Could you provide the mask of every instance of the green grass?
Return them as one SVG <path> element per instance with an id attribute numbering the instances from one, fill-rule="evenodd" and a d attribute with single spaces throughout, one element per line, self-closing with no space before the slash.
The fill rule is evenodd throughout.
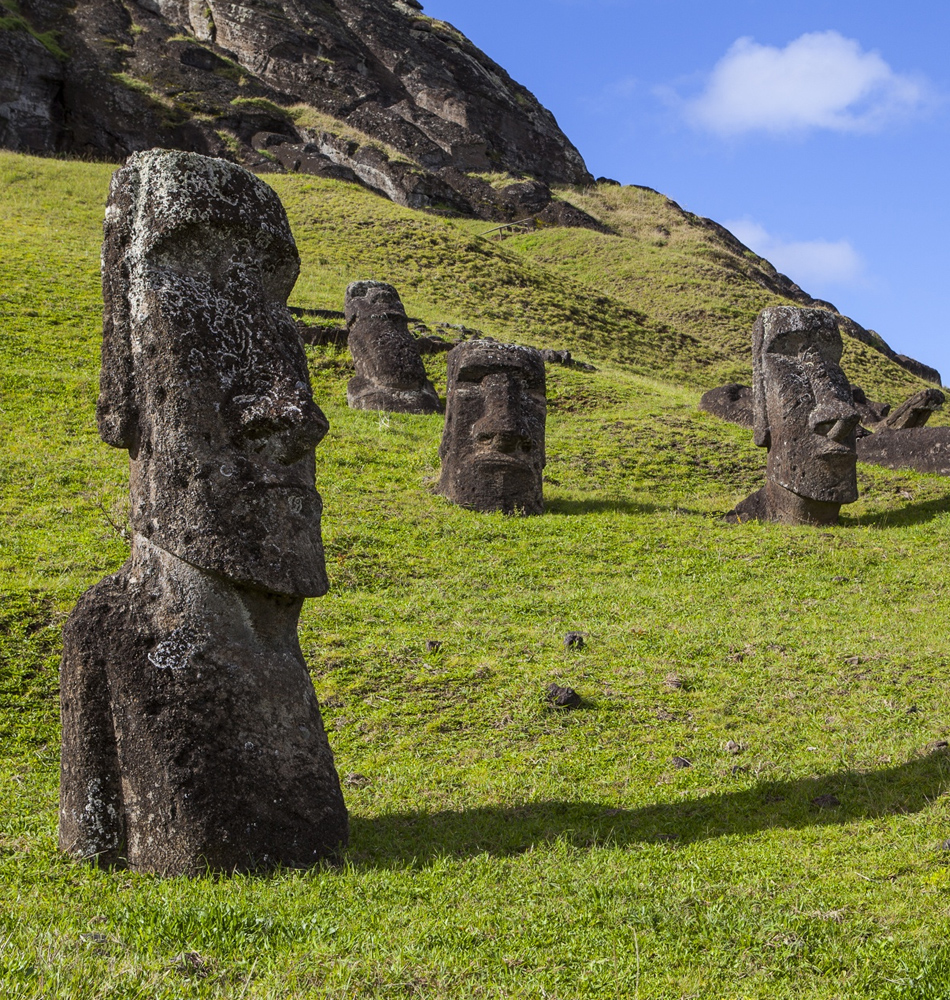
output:
<path id="1" fill-rule="evenodd" d="M 0 313 L 0 477 L 0 994 L 14 998 L 581 998 L 950 998 L 950 807 L 950 755 L 933 744 L 950 739 L 947 557 L 950 503 L 945 479 L 860 466 L 861 498 L 832 530 L 725 524 L 717 517 L 761 483 L 765 457 L 745 432 L 697 410 L 704 365 L 741 368 L 723 333 L 710 341 L 677 326 L 675 297 L 662 317 L 602 274 L 557 258 L 547 240 L 604 239 L 554 231 L 495 242 L 477 237 L 484 224 L 415 214 L 347 185 L 298 177 L 269 177 L 287 205 L 305 263 L 293 304 L 338 310 L 347 281 L 373 276 L 395 282 L 414 317 L 464 323 L 501 338 L 570 347 L 599 365 L 596 373 L 550 368 L 545 516 L 526 519 L 463 512 L 432 493 L 442 419 L 353 412 L 345 406 L 348 354 L 308 348 L 315 393 L 332 426 L 317 455 L 331 593 L 306 605 L 300 629 L 352 814 L 351 845 L 340 868 L 241 878 L 162 879 L 92 870 L 57 854 L 58 668 L 61 623 L 80 593 L 124 560 L 127 460 L 96 437 L 93 414 L 98 375 L 100 221 L 111 167 L 0 155 Z M 540 696 L 551 681 L 576 687 L 585 705 L 573 713 L 547 709 Z M 892 369 L 868 354 L 867 369 L 886 390 Z M 428 360 L 431 378 L 445 391 L 443 356 Z M 586 633 L 583 650 L 563 649 L 567 630 Z M 653 252 L 630 234 L 629 259 Z"/>

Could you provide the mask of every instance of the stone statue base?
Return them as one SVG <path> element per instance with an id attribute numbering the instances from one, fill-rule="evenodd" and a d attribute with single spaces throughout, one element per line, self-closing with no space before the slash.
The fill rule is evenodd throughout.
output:
<path id="1" fill-rule="evenodd" d="M 349 380 L 347 387 L 347 403 L 350 408 L 374 411 L 381 411 L 416 414 L 442 413 L 442 404 L 432 384 L 428 381 L 420 388 L 402 389 L 380 384 L 369 379 L 358 375 Z"/>
<path id="2" fill-rule="evenodd" d="M 827 526 L 838 524 L 841 504 L 819 501 L 799 496 L 772 482 L 768 482 L 766 486 L 757 491 L 738 504 L 734 510 L 725 515 L 725 521 L 732 523 L 741 523 L 751 520 L 768 521 L 791 525 Z"/>
<path id="3" fill-rule="evenodd" d="M 83 595 L 65 627 L 61 676 L 63 733 L 59 846 L 72 856 L 163 875 L 197 874 L 207 870 L 250 871 L 277 866 L 304 867 L 332 856 L 347 843 L 348 823 L 340 785 L 310 678 L 300 650 L 296 628 L 302 600 L 235 584 L 224 577 L 196 568 L 136 535 L 130 562 Z"/>

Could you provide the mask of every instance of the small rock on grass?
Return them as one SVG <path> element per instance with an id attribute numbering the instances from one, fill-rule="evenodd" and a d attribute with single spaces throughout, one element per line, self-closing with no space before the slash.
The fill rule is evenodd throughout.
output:
<path id="1" fill-rule="evenodd" d="M 564 638 L 564 645 L 565 649 L 581 649 L 584 645 L 584 637 L 583 633 L 572 631 L 566 634 Z"/>
<path id="2" fill-rule="evenodd" d="M 545 700 L 554 707 L 563 708 L 577 708 L 582 704 L 582 700 L 579 694 L 572 688 L 559 686 L 552 682 L 546 689 L 545 696 Z"/>
<path id="3" fill-rule="evenodd" d="M 356 788 L 363 787 L 369 784 L 371 780 L 366 776 L 355 772 L 351 772 L 345 775 L 344 782 L 343 782 L 346 786 Z"/>
<path id="4" fill-rule="evenodd" d="M 672 758 L 672 762 L 675 768 L 680 769 L 690 768 L 692 765 L 690 761 L 683 757 L 674 755 Z"/>
<path id="5" fill-rule="evenodd" d="M 430 639 L 426 641 L 426 652 L 439 652 L 442 648 L 442 641 Z"/>

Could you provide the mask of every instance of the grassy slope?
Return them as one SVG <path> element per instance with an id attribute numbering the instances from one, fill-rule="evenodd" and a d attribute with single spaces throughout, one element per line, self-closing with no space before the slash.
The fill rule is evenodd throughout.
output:
<path id="1" fill-rule="evenodd" d="M 275 177 L 298 234 L 305 267 L 293 301 L 312 308 L 339 308 L 346 281 L 367 276 L 395 281 L 415 316 L 474 324 L 497 336 L 584 347 L 601 372 L 549 371 L 548 514 L 524 521 L 455 510 L 425 488 L 436 474 L 440 419 L 357 413 L 345 408 L 346 355 L 311 351 L 315 391 L 333 426 L 317 456 L 332 593 L 307 605 L 300 629 L 342 774 L 363 775 L 345 787 L 354 827 L 345 869 L 259 878 L 183 881 L 96 872 L 58 857 L 54 846 L 57 773 L 56 668 L 61 620 L 80 592 L 121 563 L 126 459 L 97 441 L 92 415 L 98 370 L 98 228 L 109 168 L 2 156 L 0 469 L 3 481 L 0 535 L 0 984 L 8 997 L 687 997 L 945 997 L 950 993 L 948 815 L 950 759 L 929 745 L 950 738 L 946 558 L 950 511 L 944 479 L 861 468 L 862 496 L 833 531 L 724 525 L 714 516 L 760 483 L 764 458 L 745 433 L 696 410 L 697 391 L 654 377 L 668 359 L 681 378 L 695 383 L 713 351 L 730 364 L 724 345 L 683 340 L 671 357 L 656 330 L 677 312 L 641 303 L 642 320 L 625 311 L 620 292 L 579 269 L 571 286 L 547 264 L 520 263 L 569 233 L 485 243 L 474 224 L 421 217 L 343 185 Z M 551 679 L 577 687 L 587 706 L 567 715 L 545 710 L 539 694 Z M 571 628 L 589 634 L 585 650 L 565 652 L 560 639 Z M 640 350 L 608 343 L 622 324 Z M 444 390 L 444 358 L 430 362 L 432 378 Z M 583 279 L 601 291 L 602 303 L 577 290 Z M 834 793 L 840 806 L 821 809 L 812 800 Z"/>

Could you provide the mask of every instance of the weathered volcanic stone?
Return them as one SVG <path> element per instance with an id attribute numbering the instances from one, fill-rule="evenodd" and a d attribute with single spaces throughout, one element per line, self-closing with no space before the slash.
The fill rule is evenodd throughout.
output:
<path id="1" fill-rule="evenodd" d="M 896 430 L 921 428 L 926 424 L 933 413 L 942 406 L 945 401 L 945 395 L 939 390 L 935 388 L 926 388 L 913 395 L 884 418 L 883 427 Z"/>
<path id="2" fill-rule="evenodd" d="M 486 340 L 474 340 L 458 344 L 448 355 L 446 418 L 440 453 L 442 465 L 438 491 L 456 504 L 482 511 L 502 511 L 506 513 L 539 514 L 543 512 L 542 473 L 545 463 L 546 384 L 544 362 L 538 350 Z"/>
<path id="3" fill-rule="evenodd" d="M 752 388 L 736 383 L 729 383 L 705 392 L 700 400 L 699 408 L 724 420 L 749 428 L 753 427 Z"/>
<path id="4" fill-rule="evenodd" d="M 349 284 L 346 292 L 345 309 L 349 348 L 358 374 L 347 383 L 347 402 L 351 408 L 420 414 L 441 412 L 442 406 L 432 383 L 428 380 L 417 343 L 409 331 L 406 313 L 397 291 L 390 285 L 373 281 L 361 281 Z"/>
<path id="5" fill-rule="evenodd" d="M 311 864 L 336 852 L 347 840 L 347 815 L 335 766 L 295 629 L 303 599 L 327 591 L 320 526 L 321 500 L 314 486 L 314 448 L 329 426 L 312 398 L 303 348 L 285 302 L 299 272 L 298 256 L 283 209 L 273 191 L 241 167 L 193 154 L 156 150 L 135 155 L 114 175 L 106 214 L 103 259 L 104 320 L 99 429 L 106 443 L 130 450 L 133 542 L 129 562 L 83 595 L 65 627 L 61 680 L 62 738 L 60 848 L 76 857 L 167 875 Z"/>
<path id="6" fill-rule="evenodd" d="M 880 429 L 873 434 L 859 439 L 857 443 L 857 455 L 860 461 L 895 469 L 907 469 L 950 476 L 950 427 L 919 427 L 907 429 Z"/>
<path id="7" fill-rule="evenodd" d="M 859 429 L 859 437 L 863 433 L 869 433 L 864 428 L 873 426 L 881 422 L 891 411 L 891 405 L 870 400 L 863 389 L 857 385 L 851 385 L 853 403 L 858 413 L 862 429 Z"/>
<path id="8" fill-rule="evenodd" d="M 826 311 L 782 306 L 763 310 L 753 328 L 753 408 L 755 444 L 768 449 L 766 486 L 741 502 L 727 518 L 740 521 L 751 519 L 770 520 L 790 524 L 836 524 L 841 505 L 857 500 L 855 437 L 859 416 L 853 404 L 851 388 L 839 364 L 843 346 L 834 314 Z"/>

